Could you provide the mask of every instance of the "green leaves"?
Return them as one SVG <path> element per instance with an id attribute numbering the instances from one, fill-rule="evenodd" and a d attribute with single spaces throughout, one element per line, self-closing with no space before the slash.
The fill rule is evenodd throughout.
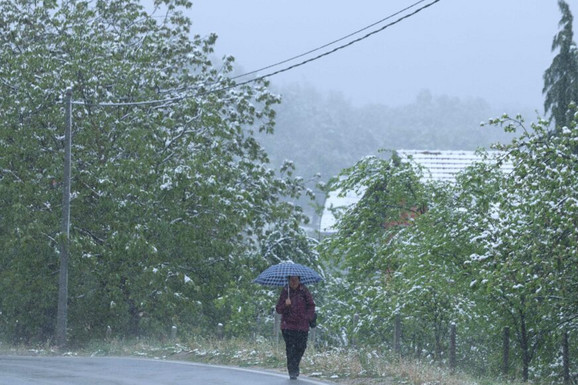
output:
<path id="1" fill-rule="evenodd" d="M 190 20 L 183 17 L 179 7 L 191 5 L 188 1 L 164 1 L 163 19 L 145 13 L 138 0 L 113 0 L 90 4 L 83 1 L 2 3 L 0 30 L 0 118 L 1 222 L 0 231 L 0 262 L 8 268 L 0 273 L 3 292 L 24 278 L 11 273 L 36 257 L 31 249 L 42 250 L 42 255 L 53 260 L 42 269 L 29 269 L 29 274 L 38 275 L 49 292 L 56 290 L 56 248 L 60 224 L 64 112 L 61 100 L 65 89 L 73 87 L 73 108 L 70 299 L 72 336 L 79 341 L 103 334 L 108 326 L 121 335 L 157 333 L 176 322 L 208 326 L 220 308 L 215 301 L 236 284 L 238 265 L 248 265 L 242 276 L 253 274 L 262 242 L 276 229 L 301 242 L 300 226 L 305 219 L 300 208 L 290 204 L 304 192 L 303 182 L 289 173 L 281 175 L 267 167 L 268 156 L 252 133 L 272 130 L 276 98 L 261 81 L 239 87 L 227 76 L 234 70 L 232 57 L 217 67 L 209 59 L 216 36 L 189 38 Z M 0 331 L 14 338 L 50 338 L 50 330 L 34 337 L 24 328 Z M 34 245 L 30 248 L 9 246 L 9 240 L 20 232 Z M 1 298 L 0 309 L 17 300 L 16 294 Z M 56 301 L 45 300 L 42 305 L 55 313 Z M 15 312 L 4 311 L 1 316 L 13 320 Z M 35 312 L 19 321 L 31 323 Z M 32 300 L 35 293 L 23 292 Z"/>
<path id="2" fill-rule="evenodd" d="M 505 326 L 514 331 L 524 379 L 528 379 L 530 364 L 537 376 L 557 376 L 552 364 L 557 358 L 556 339 L 566 327 L 575 332 L 576 296 L 578 226 L 578 158 L 576 154 L 577 123 L 575 111 L 569 111 L 574 120 L 554 135 L 547 130 L 548 123 L 540 119 L 526 128 L 523 118 L 504 116 L 490 122 L 522 133 L 511 144 L 498 145 L 503 154 L 496 159 L 489 158 L 471 166 L 459 175 L 455 185 L 422 183 L 419 178 L 419 171 L 398 162 L 394 156 L 389 160 L 366 158 L 341 174 L 330 186 L 338 191 L 356 190 L 364 195 L 358 204 L 340 214 L 337 235 L 323 241 L 320 248 L 322 257 L 338 265 L 339 283 L 332 281 L 333 302 L 342 304 L 336 312 L 332 327 L 345 328 L 351 321 L 346 314 L 356 313 L 376 330 L 382 331 L 384 319 L 390 324 L 393 313 L 403 316 L 406 350 L 422 349 L 435 358 L 441 358 L 447 348 L 446 335 L 452 322 L 458 323 L 462 338 L 459 352 L 482 351 L 492 354 L 498 348 L 491 338 L 499 338 Z M 366 343 L 383 344 L 379 333 L 363 335 Z M 476 361 L 466 354 L 463 358 L 480 368 L 500 365 Z M 510 163 L 513 168 L 506 174 L 500 167 Z"/>

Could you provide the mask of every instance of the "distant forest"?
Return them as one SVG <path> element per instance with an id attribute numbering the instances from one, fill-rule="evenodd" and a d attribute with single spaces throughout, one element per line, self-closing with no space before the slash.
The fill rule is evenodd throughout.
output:
<path id="1" fill-rule="evenodd" d="M 296 173 L 312 183 L 310 187 L 314 188 L 314 182 L 325 182 L 345 168 L 352 166 L 363 157 L 377 154 L 378 150 L 414 149 L 421 150 L 475 150 L 480 147 L 489 148 L 492 143 L 510 141 L 512 136 L 493 126 L 481 127 L 481 123 L 506 113 L 512 116 L 520 114 L 529 121 L 535 121 L 538 114 L 534 111 L 513 111 L 494 107 L 480 98 L 461 99 L 444 95 L 437 96 L 426 90 L 419 93 L 413 103 L 403 106 L 393 107 L 377 104 L 356 107 L 341 94 L 322 94 L 312 87 L 295 84 L 275 91 L 282 96 L 282 103 L 276 106 L 277 115 L 274 135 L 261 135 L 261 142 L 269 154 L 272 165 L 278 167 L 286 160 L 294 161 Z M 324 195 L 318 191 L 317 204 L 323 204 Z"/>

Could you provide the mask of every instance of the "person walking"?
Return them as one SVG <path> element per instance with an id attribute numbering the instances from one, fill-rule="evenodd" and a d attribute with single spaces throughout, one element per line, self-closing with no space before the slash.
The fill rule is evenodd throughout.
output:
<path id="1" fill-rule="evenodd" d="M 299 276 L 290 276 L 288 285 L 282 289 L 280 296 L 276 305 L 276 312 L 281 314 L 281 330 L 286 345 L 287 367 L 290 379 L 296 380 L 300 372 L 299 367 L 302 357 L 306 349 L 310 324 L 314 317 L 315 313 L 315 303 L 311 294 L 305 285 L 301 283 Z"/>

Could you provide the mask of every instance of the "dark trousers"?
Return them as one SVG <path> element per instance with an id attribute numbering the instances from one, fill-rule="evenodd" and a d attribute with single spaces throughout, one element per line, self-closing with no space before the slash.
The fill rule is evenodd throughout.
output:
<path id="1" fill-rule="evenodd" d="M 286 345 L 287 365 L 288 372 L 290 376 L 299 376 L 299 364 L 307 346 L 308 332 L 304 331 L 291 330 L 283 329 L 282 332 L 284 340 Z"/>

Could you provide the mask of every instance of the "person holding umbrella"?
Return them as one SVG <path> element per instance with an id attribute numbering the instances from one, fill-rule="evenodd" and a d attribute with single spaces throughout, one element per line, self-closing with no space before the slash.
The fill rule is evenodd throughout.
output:
<path id="1" fill-rule="evenodd" d="M 311 294 L 305 285 L 301 284 L 299 276 L 290 276 L 288 287 L 283 288 L 277 303 L 276 308 L 277 313 L 281 314 L 281 330 L 286 345 L 287 367 L 289 373 L 290 379 L 297 379 L 300 371 L 299 367 L 301 359 L 306 349 L 310 322 L 313 318 L 315 313 L 315 303 Z"/>
<path id="2" fill-rule="evenodd" d="M 286 346 L 287 364 L 290 379 L 296 379 L 299 375 L 299 365 L 307 345 L 310 322 L 316 318 L 315 303 L 311 294 L 305 285 L 322 281 L 323 279 L 319 274 L 310 268 L 291 261 L 285 261 L 278 264 L 271 266 L 261 273 L 253 282 L 261 285 L 283 287 L 276 306 L 277 313 L 281 314 L 281 329 Z"/>

